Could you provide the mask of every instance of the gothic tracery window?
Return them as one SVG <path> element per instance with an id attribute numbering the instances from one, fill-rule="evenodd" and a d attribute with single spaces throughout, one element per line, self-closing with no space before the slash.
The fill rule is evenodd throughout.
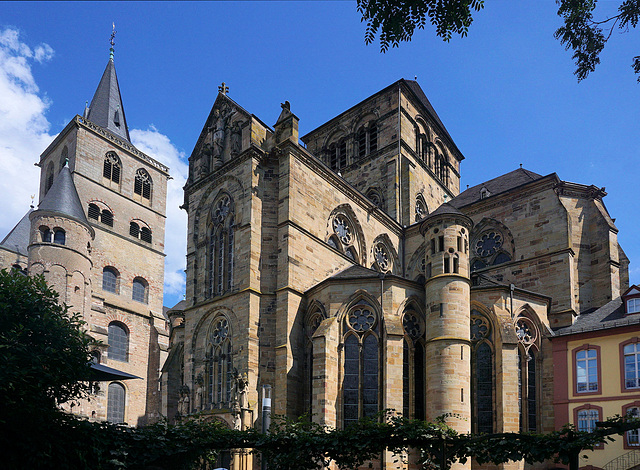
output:
<path id="1" fill-rule="evenodd" d="M 343 423 L 345 427 L 357 421 L 361 418 L 374 416 L 379 410 L 379 366 L 380 362 L 379 333 L 379 324 L 377 314 L 371 305 L 362 299 L 349 310 L 344 320 L 343 352 L 344 356 L 343 395 Z"/>
<path id="2" fill-rule="evenodd" d="M 208 288 L 210 297 L 220 295 L 232 289 L 233 285 L 235 229 L 233 212 L 233 204 L 231 199 L 228 195 L 224 194 L 214 203 L 211 215 L 211 226 L 209 232 L 208 276 L 209 284 Z"/>
<path id="3" fill-rule="evenodd" d="M 323 320 L 324 320 L 324 315 L 320 309 L 316 309 L 311 315 L 309 315 L 305 325 L 306 340 L 305 341 L 305 374 L 306 378 L 305 382 L 306 386 L 305 393 L 305 409 L 310 415 L 312 414 L 313 394 L 313 366 L 314 362 L 313 357 L 313 336 Z"/>
<path id="4" fill-rule="evenodd" d="M 528 317 L 521 316 L 516 319 L 516 333 L 519 342 L 518 355 L 518 386 L 519 384 L 518 395 L 520 430 L 525 431 L 536 432 L 538 427 L 537 418 L 538 414 L 537 410 L 538 406 L 538 370 L 539 360 L 538 356 L 539 346 L 539 335 L 537 327 Z"/>
<path id="5" fill-rule="evenodd" d="M 103 170 L 103 182 L 109 186 L 115 187 L 113 186 L 119 187 L 121 178 L 121 163 L 119 158 L 115 152 L 108 152 L 105 157 L 104 161 Z"/>
<path id="6" fill-rule="evenodd" d="M 338 213 L 332 218 L 330 225 L 332 232 L 327 241 L 329 245 L 342 252 L 348 257 L 355 262 L 359 261 L 358 256 L 358 252 L 356 248 L 356 239 L 354 227 L 349 217 L 348 217 L 343 213 Z"/>
<path id="7" fill-rule="evenodd" d="M 392 264 L 391 258 L 388 250 L 384 243 L 378 242 L 374 247 L 374 255 L 375 265 L 380 272 L 387 272 L 391 270 Z"/>
<path id="8" fill-rule="evenodd" d="M 152 184 L 152 180 L 149 174 L 146 170 L 141 168 L 136 171 L 135 179 L 134 184 L 134 196 L 137 200 L 150 202 L 151 196 Z"/>
<path id="9" fill-rule="evenodd" d="M 408 308 L 404 313 L 402 319 L 402 323 L 405 335 L 403 342 L 403 416 L 422 420 L 425 416 L 425 350 L 423 342 L 424 332 L 424 323 L 419 315 L 415 310 Z"/>
<path id="10" fill-rule="evenodd" d="M 496 265 L 508 262 L 512 260 L 512 255 L 508 252 L 509 248 L 505 241 L 503 233 L 495 227 L 489 227 L 474 238 L 472 245 L 473 254 L 474 258 L 471 264 L 471 270 L 473 271 L 484 268 L 488 266 Z"/>
<path id="11" fill-rule="evenodd" d="M 415 208 L 415 221 L 417 222 L 425 218 L 428 214 L 428 210 L 422 194 L 416 195 Z"/>
<path id="12" fill-rule="evenodd" d="M 230 335 L 229 323 L 226 317 L 220 316 L 213 323 L 208 338 L 207 358 L 208 362 L 207 373 L 207 392 L 208 402 L 211 408 L 229 407 L 232 399 L 232 390 L 235 373 L 233 367 L 233 350 Z"/>
<path id="13" fill-rule="evenodd" d="M 494 395 L 493 388 L 494 356 L 491 325 L 487 318 L 476 310 L 471 310 L 470 336 L 472 345 L 471 367 L 472 371 L 472 431 L 480 433 L 492 433 L 494 428 L 493 418 L 494 412 Z"/>

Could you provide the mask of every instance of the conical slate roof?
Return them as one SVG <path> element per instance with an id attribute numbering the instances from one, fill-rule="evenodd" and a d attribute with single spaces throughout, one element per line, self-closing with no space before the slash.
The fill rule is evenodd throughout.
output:
<path id="1" fill-rule="evenodd" d="M 450 204 L 445 202 L 445 203 L 441 204 L 436 210 L 427 216 L 427 218 L 429 218 L 433 216 L 446 214 L 465 215 Z"/>
<path id="2" fill-rule="evenodd" d="M 114 134 L 130 142 L 130 139 L 116 73 L 114 62 L 110 59 L 106 67 L 97 89 L 91 102 L 86 118 L 92 122 L 110 131 Z"/>
<path id="3" fill-rule="evenodd" d="M 73 218 L 87 225 L 88 223 L 70 171 L 68 167 L 64 166 L 54 181 L 51 187 L 39 204 L 38 210 L 52 212 Z"/>
<path id="4" fill-rule="evenodd" d="M 1 246 L 7 249 L 18 253 L 27 257 L 28 253 L 27 250 L 29 241 L 31 224 L 29 218 L 29 216 L 33 211 L 32 207 L 21 219 L 18 223 L 0 243 Z"/>

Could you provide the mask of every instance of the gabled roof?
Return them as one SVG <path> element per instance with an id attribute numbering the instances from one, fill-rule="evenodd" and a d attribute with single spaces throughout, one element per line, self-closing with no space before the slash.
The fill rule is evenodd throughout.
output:
<path id="1" fill-rule="evenodd" d="M 406 83 L 409 88 L 416 96 L 420 102 L 427 110 L 431 116 L 441 128 L 445 135 L 453 142 L 453 140 L 444 125 L 422 89 L 416 81 L 411 80 L 407 80 L 401 79 L 400 81 Z"/>
<path id="2" fill-rule="evenodd" d="M 515 188 L 539 179 L 543 178 L 543 176 L 522 168 L 518 169 L 467 189 L 451 200 L 449 203 L 456 208 L 460 208 L 476 202 L 482 199 L 481 192 L 483 188 L 487 190 L 491 196 L 506 192 Z"/>
<path id="3" fill-rule="evenodd" d="M 73 218 L 87 225 L 89 225 L 84 212 L 82 204 L 79 197 L 68 166 L 64 166 L 55 179 L 51 187 L 39 204 L 38 210 L 57 213 L 69 217 Z"/>
<path id="4" fill-rule="evenodd" d="M 0 243 L 0 246 L 4 247 L 9 250 L 16 252 L 27 257 L 28 253 L 27 250 L 29 242 L 31 224 L 28 216 L 34 211 L 32 207 L 21 219 L 16 225 Z"/>
<path id="5" fill-rule="evenodd" d="M 328 278 L 332 280 L 345 279 L 355 279 L 376 278 L 380 278 L 380 273 L 377 271 L 369 269 L 360 265 L 352 265 L 346 269 Z"/>
<path id="6" fill-rule="evenodd" d="M 600 308 L 587 310 L 579 315 L 571 326 L 559 329 L 555 331 L 556 336 L 562 336 L 593 331 L 627 326 L 640 324 L 640 314 L 625 314 L 624 304 L 621 297 L 612 300 Z"/>
<path id="7" fill-rule="evenodd" d="M 122 101 L 117 78 L 114 62 L 110 58 L 91 102 L 86 118 L 90 121 L 108 130 L 114 134 L 130 142 L 129 134 Z"/>

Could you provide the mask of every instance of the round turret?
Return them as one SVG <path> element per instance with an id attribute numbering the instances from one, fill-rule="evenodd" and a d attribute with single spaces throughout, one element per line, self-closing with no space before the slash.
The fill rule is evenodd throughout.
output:
<path id="1" fill-rule="evenodd" d="M 471 413 L 470 324 L 469 235 L 473 221 L 452 206 L 445 203 L 425 219 L 419 229 L 425 238 L 425 268 L 426 280 L 425 288 L 426 312 L 426 356 L 430 358 L 426 367 L 427 385 L 427 420 L 432 420 L 441 415 L 448 413 L 456 414 L 465 419 L 454 417 L 447 418 L 447 422 L 456 430 L 463 433 L 470 432 Z"/>

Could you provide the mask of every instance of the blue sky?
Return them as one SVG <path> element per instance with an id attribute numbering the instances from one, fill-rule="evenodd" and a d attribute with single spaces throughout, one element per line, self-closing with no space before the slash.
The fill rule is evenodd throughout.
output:
<path id="1" fill-rule="evenodd" d="M 484 10 L 476 14 L 468 36 L 446 43 L 436 38 L 431 28 L 417 32 L 412 42 L 381 55 L 378 44 L 364 45 L 364 29 L 353 2 L 116 2 L 67 3 L 1 2 L 0 12 L 0 160 L 12 169 L 0 175 L 0 237 L 4 236 L 26 211 L 37 186 L 37 169 L 32 166 L 48 143 L 91 99 L 107 61 L 112 21 L 117 29 L 115 61 L 133 143 L 173 168 L 168 208 L 166 305 L 180 301 L 184 287 L 185 217 L 177 207 L 186 170 L 185 164 L 223 80 L 230 88 L 229 97 L 270 125 L 279 115 L 281 101 L 290 100 L 292 110 L 300 119 L 301 135 L 400 78 L 417 79 L 466 159 L 462 162 L 462 187 L 478 184 L 520 166 L 544 175 L 555 172 L 564 180 L 608 188 L 605 203 L 620 230 L 619 241 L 631 260 L 631 283 L 640 284 L 637 205 L 640 200 L 639 164 L 640 160 L 640 87 L 630 67 L 633 55 L 639 55 L 639 31 L 613 35 L 601 56 L 602 63 L 589 78 L 578 84 L 570 55 L 552 35 L 560 23 L 554 1 L 520 2 L 489 0 Z M 617 2 L 601 2 L 599 8 L 614 9 Z"/>

